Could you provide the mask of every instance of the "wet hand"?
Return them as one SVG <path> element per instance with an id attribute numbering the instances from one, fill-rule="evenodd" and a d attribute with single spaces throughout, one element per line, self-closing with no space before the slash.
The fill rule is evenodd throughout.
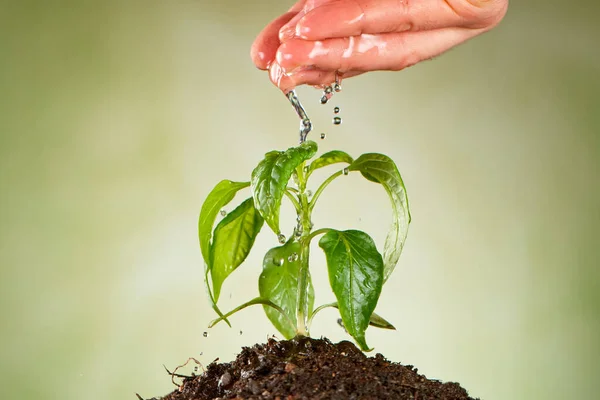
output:
<path id="1" fill-rule="evenodd" d="M 337 75 L 346 78 L 369 71 L 382 70 L 397 71 L 436 56 L 465 41 L 491 29 L 499 23 L 506 12 L 509 0 L 300 0 L 285 14 L 274 20 L 259 34 L 252 47 L 251 55 L 256 66 L 261 69 L 268 70 L 271 81 L 284 92 L 302 84 L 322 86 L 333 83 Z"/>

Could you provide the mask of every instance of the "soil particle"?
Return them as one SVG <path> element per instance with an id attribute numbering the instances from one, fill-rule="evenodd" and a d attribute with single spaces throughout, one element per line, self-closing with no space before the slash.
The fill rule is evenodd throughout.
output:
<path id="1" fill-rule="evenodd" d="M 458 383 L 443 383 L 437 380 L 430 380 L 419 374 L 417 369 L 410 365 L 405 366 L 387 360 L 380 354 L 368 358 L 352 342 L 344 341 L 334 345 L 328 339 L 314 339 L 302 337 L 286 341 L 269 339 L 267 343 L 244 348 L 232 363 L 211 363 L 202 375 L 185 378 L 180 388 L 160 400 L 318 400 L 322 399 L 335 400 L 363 399 L 368 400 L 392 399 L 403 400 L 474 400 Z"/>

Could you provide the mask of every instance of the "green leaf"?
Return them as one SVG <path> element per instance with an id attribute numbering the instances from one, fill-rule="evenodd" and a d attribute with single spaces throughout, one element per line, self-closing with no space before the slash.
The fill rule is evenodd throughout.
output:
<path id="1" fill-rule="evenodd" d="M 200 244 L 202 255 L 206 263 L 209 264 L 210 242 L 212 235 L 212 229 L 217 216 L 222 208 L 230 202 L 238 191 L 250 185 L 250 182 L 235 182 L 228 180 L 223 180 L 217 184 L 209 194 L 203 204 L 201 209 L 198 226 Z"/>
<path id="2" fill-rule="evenodd" d="M 388 279 L 397 264 L 403 248 L 407 235 L 409 226 L 411 219 L 407 194 L 403 181 L 395 163 L 388 157 L 382 154 L 371 153 L 362 155 L 353 162 L 349 167 L 349 171 L 360 171 L 363 176 L 370 181 L 378 183 L 382 185 L 386 191 L 391 201 L 393 212 L 393 221 L 386 238 L 383 255 L 384 261 L 384 283 Z"/>
<path id="3" fill-rule="evenodd" d="M 377 303 L 383 284 L 383 260 L 381 255 L 377 250 L 374 242 L 370 236 L 363 232 L 355 230 L 341 231 L 330 230 L 319 240 L 319 246 L 324 250 L 327 262 L 330 284 L 335 295 L 343 322 L 348 332 L 357 342 L 363 351 L 370 350 L 365 341 L 365 332 Z"/>
<path id="4" fill-rule="evenodd" d="M 299 146 L 290 148 L 285 151 L 273 151 L 266 154 L 265 157 L 252 172 L 251 185 L 253 195 L 256 207 L 271 229 L 278 235 L 280 234 L 279 221 L 280 208 L 282 199 L 288 182 L 294 171 L 301 163 L 313 157 L 317 150 L 317 144 L 312 141 L 306 141 Z"/>
<path id="5" fill-rule="evenodd" d="M 295 324 L 297 323 L 296 311 L 298 300 L 298 280 L 301 264 L 301 245 L 297 242 L 291 240 L 282 246 L 271 249 L 266 253 L 263 263 L 263 270 L 259 279 L 259 292 L 261 297 L 268 299 L 285 311 L 285 316 L 270 307 L 264 307 L 265 312 L 270 321 L 286 339 L 292 339 L 296 334 Z M 312 311 L 314 303 L 314 289 L 309 276 L 308 297 L 309 311 Z M 294 326 L 290 327 L 288 320 L 293 321 Z"/>
<path id="6" fill-rule="evenodd" d="M 345 152 L 337 150 L 335 150 L 325 153 L 313 161 L 310 165 L 308 174 L 311 174 L 314 170 L 333 164 L 343 162 L 350 164 L 353 162 L 353 158 Z"/>
<path id="7" fill-rule="evenodd" d="M 214 231 L 214 238 L 211 246 L 210 259 L 209 263 L 213 286 L 215 303 L 218 300 L 222 284 L 227 277 L 246 259 L 263 224 L 263 219 L 254 206 L 252 198 L 249 198 L 224 218 L 216 227 Z"/>
<path id="8" fill-rule="evenodd" d="M 373 312 L 371 316 L 369 321 L 369 325 L 372 326 L 383 329 L 396 330 L 396 328 L 389 322 L 382 317 L 377 314 L 378 313 Z M 320 306 L 315 309 L 310 318 L 311 320 L 320 311 L 324 309 L 329 307 L 339 309 L 337 301 L 332 303 L 326 304 Z"/>

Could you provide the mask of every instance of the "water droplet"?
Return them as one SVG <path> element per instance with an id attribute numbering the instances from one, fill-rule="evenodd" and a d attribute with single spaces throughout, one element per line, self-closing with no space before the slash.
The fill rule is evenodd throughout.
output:
<path id="1" fill-rule="evenodd" d="M 347 167 L 343 169 L 343 173 L 344 175 L 348 175 L 349 173 L 349 168 Z"/>
<path id="2" fill-rule="evenodd" d="M 242 335 L 243 333 L 243 332 L 241 329 L 239 332 L 239 335 Z"/>
<path id="3" fill-rule="evenodd" d="M 314 194 L 313 193 L 311 190 L 307 190 L 306 193 L 307 196 L 310 197 Z"/>
<path id="4" fill-rule="evenodd" d="M 288 261 L 290 262 L 294 262 L 298 260 L 298 254 L 294 252 L 295 253 L 293 253 L 288 257 Z"/>
<path id="5" fill-rule="evenodd" d="M 341 90 L 341 84 L 339 82 L 335 82 L 337 83 L 334 83 L 333 88 L 335 91 L 336 92 L 340 92 Z"/>
<path id="6" fill-rule="evenodd" d="M 325 94 L 329 94 L 333 92 L 333 90 L 332 86 L 326 86 L 324 89 Z"/>
<path id="7" fill-rule="evenodd" d="M 337 114 L 340 112 L 340 108 L 336 106 L 335 108 L 334 106 L 334 113 Z"/>
<path id="8" fill-rule="evenodd" d="M 278 240 L 280 244 L 284 244 L 286 242 L 286 238 L 283 234 L 279 234 L 278 236 Z"/>
<path id="9" fill-rule="evenodd" d="M 307 164 L 303 169 L 304 173 L 308 173 L 310 169 L 310 168 Z"/>
<path id="10" fill-rule="evenodd" d="M 223 218 L 224 217 L 227 215 L 227 211 L 223 209 L 224 210 L 220 210 L 220 214 Z"/>
<path id="11" fill-rule="evenodd" d="M 334 117 L 333 120 L 333 124 L 338 125 L 340 125 L 342 123 L 342 119 L 339 117 Z"/>
<path id="12" fill-rule="evenodd" d="M 208 332 L 204 331 L 206 332 L 203 332 L 203 337 L 208 337 L 209 336 Z"/>
<path id="13" fill-rule="evenodd" d="M 284 263 L 284 259 L 282 258 L 274 258 L 273 260 L 273 264 L 276 266 L 282 266 Z"/>
<path id="14" fill-rule="evenodd" d="M 323 95 L 320 100 L 321 104 L 326 104 L 328 101 L 329 100 L 327 96 L 325 95 Z"/>
<path id="15" fill-rule="evenodd" d="M 321 139 L 325 139 L 326 135 L 325 133 L 321 133 L 320 136 Z"/>
<path id="16" fill-rule="evenodd" d="M 340 318 L 337 319 L 337 324 L 341 327 L 347 332 L 346 328 L 345 327 L 342 319 Z"/>

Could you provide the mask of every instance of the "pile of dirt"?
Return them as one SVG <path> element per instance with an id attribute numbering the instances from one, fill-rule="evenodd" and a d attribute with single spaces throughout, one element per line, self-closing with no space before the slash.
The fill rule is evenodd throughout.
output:
<path id="1" fill-rule="evenodd" d="M 410 365 L 405 366 L 388 361 L 380 353 L 372 357 L 365 356 L 352 342 L 344 341 L 334 345 L 328 339 L 316 339 L 302 337 L 287 341 L 270 340 L 266 343 L 244 348 L 232 363 L 211 363 L 203 374 L 186 378 L 178 389 L 159 400 L 193 400 L 240 399 L 305 400 L 392 399 L 405 400 L 473 400 L 458 383 L 443 383 L 418 374 L 417 369 Z"/>

